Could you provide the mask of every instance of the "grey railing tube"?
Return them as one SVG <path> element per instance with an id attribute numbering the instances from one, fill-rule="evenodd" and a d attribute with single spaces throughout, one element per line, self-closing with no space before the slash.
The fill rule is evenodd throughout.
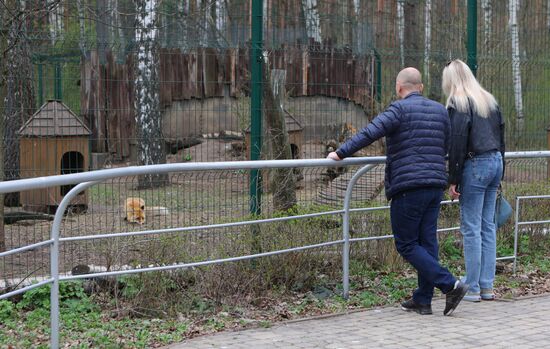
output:
<path id="1" fill-rule="evenodd" d="M 319 167 L 338 167 L 354 165 L 377 164 L 385 162 L 386 156 L 349 158 L 341 161 L 337 161 L 326 159 L 270 160 L 248 161 L 213 162 L 179 163 L 139 166 L 133 166 L 84 172 L 69 174 L 22 179 L 10 181 L 0 182 L 0 193 L 17 192 L 63 185 L 74 184 L 93 181 L 101 181 L 121 177 L 134 176 L 152 174 L 163 174 L 173 172 L 210 171 L 252 169 L 277 168 L 296 168 Z"/>
<path id="2" fill-rule="evenodd" d="M 363 167 L 354 174 L 347 186 L 344 201 L 343 226 L 343 240 L 344 240 L 342 257 L 343 267 L 343 295 L 344 299 L 348 299 L 349 295 L 349 254 L 350 250 L 349 227 L 349 220 L 350 206 L 351 198 L 354 186 L 358 179 L 364 174 L 372 169 L 375 165 L 370 164 Z"/>
<path id="3" fill-rule="evenodd" d="M 78 184 L 66 194 L 57 208 L 53 223 L 52 225 L 51 236 L 52 243 L 50 253 L 51 260 L 50 261 L 51 274 L 52 282 L 50 294 L 51 306 L 51 349 L 59 349 L 59 317 L 60 313 L 59 306 L 59 247 L 60 229 L 64 213 L 72 199 L 78 195 L 82 191 L 99 182 L 95 181 Z"/>
<path id="4" fill-rule="evenodd" d="M 16 192 L 49 187 L 95 181 L 101 181 L 120 177 L 153 174 L 160 174 L 172 172 L 204 171 L 275 168 L 337 167 L 356 165 L 380 164 L 385 162 L 386 156 L 379 156 L 375 157 L 365 157 L 349 158 L 339 161 L 327 159 L 270 160 L 250 161 L 214 162 L 179 163 L 141 166 L 132 166 L 112 169 L 108 169 L 53 176 L 31 178 L 0 182 L 0 193 Z M 550 158 L 550 151 L 525 151 L 523 152 L 509 152 L 505 154 L 505 159 L 546 158 Z"/>

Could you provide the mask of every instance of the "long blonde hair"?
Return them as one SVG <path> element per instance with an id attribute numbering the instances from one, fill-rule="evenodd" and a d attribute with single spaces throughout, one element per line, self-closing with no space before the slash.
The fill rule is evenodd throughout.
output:
<path id="1" fill-rule="evenodd" d="M 462 60 L 456 59 L 446 65 L 443 71 L 442 78 L 442 87 L 443 91 L 447 97 L 447 107 L 451 106 L 461 112 L 468 112 L 470 107 L 470 101 L 473 108 L 480 117 L 488 117 L 491 111 L 497 109 L 497 102 L 493 95 L 483 88 L 476 79 L 468 66 Z"/>

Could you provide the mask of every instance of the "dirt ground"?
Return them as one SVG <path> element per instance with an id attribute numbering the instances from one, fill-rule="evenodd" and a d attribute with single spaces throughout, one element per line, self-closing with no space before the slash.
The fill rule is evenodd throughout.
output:
<path id="1" fill-rule="evenodd" d="M 135 190 L 137 179 L 129 177 L 111 180 L 96 186 L 88 191 L 89 204 L 86 212 L 67 214 L 61 228 L 61 237 L 66 237 L 152 230 L 227 222 L 248 215 L 248 178 L 245 171 L 171 174 L 171 185 L 154 190 Z M 223 241 L 222 233 L 236 233 L 240 229 L 200 230 L 177 234 L 164 234 L 162 238 L 157 234 L 136 237 L 62 243 L 60 254 L 60 271 L 65 272 L 79 264 L 96 265 L 105 267 L 128 264 L 154 264 L 158 262 L 158 253 L 151 253 L 151 247 L 169 249 L 165 246 L 177 243 L 180 256 L 190 258 L 194 255 L 212 255 Z M 0 280 L 49 274 L 49 247 L 43 247 L 24 253 L 0 258 Z M 168 156 L 168 162 L 187 161 L 219 161 L 242 160 L 243 156 L 231 150 L 231 142 L 214 139 L 208 139 L 201 144 Z M 7 248 L 12 249 L 50 239 L 52 221 L 43 220 L 23 220 L 5 226 Z M 169 215 L 150 215 L 143 226 L 125 221 L 122 206 L 125 199 L 132 196 L 144 198 L 147 204 L 168 208 Z M 322 169 L 308 169 L 297 193 L 299 202 L 312 201 L 318 190 Z M 323 146 L 312 144 L 306 148 L 318 152 Z M 113 164 L 108 167 L 126 166 L 128 164 Z"/>

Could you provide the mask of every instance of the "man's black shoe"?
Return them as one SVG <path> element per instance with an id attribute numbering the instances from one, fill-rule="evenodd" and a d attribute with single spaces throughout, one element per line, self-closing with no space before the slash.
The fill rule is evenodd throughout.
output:
<path id="1" fill-rule="evenodd" d="M 405 301 L 401 303 L 401 306 L 402 310 L 407 311 L 414 311 L 419 314 L 424 315 L 430 315 L 432 314 L 432 310 L 431 305 L 425 305 L 416 303 L 412 298 L 409 300 Z"/>
<path id="2" fill-rule="evenodd" d="M 459 282 L 457 286 L 452 290 L 446 294 L 446 305 L 443 314 L 447 316 L 451 314 L 456 308 L 463 298 L 469 289 L 469 285 L 462 282 Z"/>

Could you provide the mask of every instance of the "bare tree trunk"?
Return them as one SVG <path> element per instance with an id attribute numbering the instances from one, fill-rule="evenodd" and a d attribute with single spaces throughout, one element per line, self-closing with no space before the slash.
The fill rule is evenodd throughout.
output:
<path id="1" fill-rule="evenodd" d="M 79 21 L 79 46 L 81 53 L 82 57 L 86 57 L 86 43 L 85 22 L 85 16 L 83 4 L 82 5 L 83 0 L 77 0 L 76 4 L 77 6 L 78 15 Z"/>
<path id="2" fill-rule="evenodd" d="M 30 45 L 28 41 L 26 16 L 23 15 L 24 9 L 20 8 L 20 3 L 16 1 L 14 10 L 17 14 L 12 20 L 8 29 L 7 40 L 8 47 L 6 56 L 7 74 L 7 93 L 4 111 L 4 179 L 9 180 L 18 179 L 20 175 L 19 171 L 20 155 L 18 130 L 33 114 L 35 106 L 35 97 L 33 85 L 33 65 L 31 59 Z M 19 206 L 19 194 L 15 193 L 5 194 L 5 204 L 9 206 Z"/>
<path id="3" fill-rule="evenodd" d="M 405 64 L 405 60 L 404 37 L 405 28 L 404 15 L 404 4 L 405 0 L 397 0 L 397 27 L 399 47 L 400 57 L 400 68 L 404 68 Z"/>
<path id="4" fill-rule="evenodd" d="M 322 43 L 320 20 L 317 0 L 301 0 L 304 15 L 305 25 L 307 37 L 315 42 Z"/>
<path id="5" fill-rule="evenodd" d="M 516 136 L 518 137 L 522 132 L 524 124 L 524 118 L 522 96 L 522 86 L 521 79 L 520 58 L 519 35 L 517 16 L 518 5 L 518 0 L 509 0 L 509 25 L 511 38 L 512 52 L 512 66 L 513 82 L 516 111 Z"/>
<path id="6" fill-rule="evenodd" d="M 372 24 L 366 22 L 362 13 L 362 8 L 360 0 L 353 0 L 354 12 L 354 18 L 353 22 L 354 30 L 354 36 L 353 41 L 355 46 L 354 49 L 357 53 L 362 54 L 366 53 L 369 47 L 367 36 L 370 30 L 372 30 L 370 26 Z"/>
<path id="7" fill-rule="evenodd" d="M 492 15 L 492 7 L 491 0 L 482 0 L 482 2 L 481 6 L 483 11 L 484 25 L 484 43 L 485 49 L 487 49 L 490 41 L 491 35 Z"/>
<path id="8" fill-rule="evenodd" d="M 198 13 L 202 14 L 202 21 L 198 21 L 203 23 L 203 27 L 199 29 L 199 43 L 200 47 L 208 47 L 208 37 L 210 30 L 210 24 L 208 10 L 208 5 L 207 0 L 197 0 L 197 7 Z"/>
<path id="9" fill-rule="evenodd" d="M 114 0 L 113 5 L 114 22 L 116 27 L 118 38 L 121 45 L 122 50 L 123 52 L 126 45 L 125 37 L 123 29 L 123 24 L 121 19 L 120 12 L 119 0 Z"/>
<path id="10" fill-rule="evenodd" d="M 432 12 L 431 0 L 425 0 L 425 34 L 424 57 L 424 77 L 423 79 L 426 83 L 426 95 L 430 95 L 431 86 L 429 85 L 430 79 L 430 62 L 431 40 L 431 27 L 432 29 L 431 20 L 431 10 Z"/>
<path id="11" fill-rule="evenodd" d="M 97 43 L 97 48 L 99 56 L 100 65 L 106 63 L 106 53 L 108 42 L 108 32 L 106 26 L 106 21 L 104 17 L 106 13 L 107 0 L 96 0 L 96 15 L 99 17 L 95 24 L 96 29 Z M 105 151 L 103 150 L 97 150 L 100 151 Z"/>
<path id="12" fill-rule="evenodd" d="M 177 2 L 177 27 L 184 38 L 190 37 L 189 22 L 189 18 L 188 18 L 190 11 L 190 7 L 189 0 L 183 0 Z M 188 40 L 183 39 L 179 38 L 177 42 L 178 47 L 179 47 L 186 51 L 188 46 Z"/>
<path id="13" fill-rule="evenodd" d="M 547 27 L 550 32 L 550 0 L 547 0 Z"/>
<path id="14" fill-rule="evenodd" d="M 282 104 L 285 92 L 286 71 L 282 70 L 272 70 L 270 75 L 267 61 L 264 65 L 264 76 L 265 86 L 263 90 L 264 100 L 264 113 L 272 147 L 273 159 L 277 160 L 288 159 L 292 159 L 292 155 L 287 133 L 285 119 L 285 114 Z M 270 186 L 273 193 L 273 202 L 275 210 L 285 211 L 296 205 L 295 178 L 294 169 L 289 169 L 276 169 L 272 171 L 273 175 L 271 181 Z"/>
<path id="15" fill-rule="evenodd" d="M 227 5 L 224 0 L 220 0 L 215 2 L 215 12 L 214 10 L 215 15 L 214 19 L 215 23 L 217 40 L 219 47 L 227 47 L 227 37 L 226 33 L 227 19 Z"/>
<path id="16" fill-rule="evenodd" d="M 422 32 L 423 26 L 418 21 L 420 17 L 421 9 L 419 0 L 408 0 L 404 2 L 404 66 L 415 67 L 417 68 L 421 66 L 422 56 L 418 53 L 422 52 L 422 42 L 420 39 L 422 36 Z"/>
<path id="17" fill-rule="evenodd" d="M 135 61 L 135 97 L 134 101 L 138 143 L 138 161 L 140 165 L 162 164 L 166 162 L 166 157 L 161 121 L 159 91 L 159 78 L 158 69 L 159 63 L 157 18 L 158 0 L 134 0 L 136 8 L 136 45 L 137 49 Z M 138 178 L 138 188 L 148 188 L 162 186 L 168 180 L 168 175 L 145 175 Z"/>

